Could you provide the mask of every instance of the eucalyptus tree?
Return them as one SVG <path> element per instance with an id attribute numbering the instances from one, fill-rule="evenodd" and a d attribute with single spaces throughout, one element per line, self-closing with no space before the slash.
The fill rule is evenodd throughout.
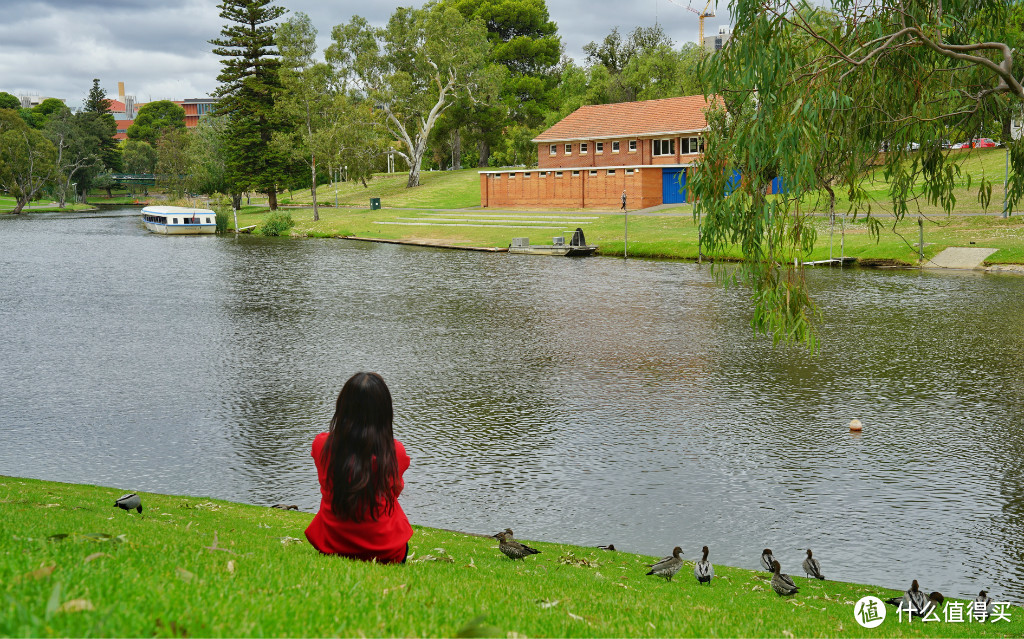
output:
<path id="1" fill-rule="evenodd" d="M 51 142 L 40 132 L 30 128 L 13 109 L 0 109 L 0 190 L 6 190 L 14 197 L 16 202 L 13 213 L 19 214 L 30 201 L 45 187 L 51 184 L 56 174 L 55 158 L 56 150 Z"/>
<path id="2" fill-rule="evenodd" d="M 215 93 L 219 100 L 215 109 L 215 114 L 227 116 L 226 149 L 228 187 L 236 209 L 240 203 L 240 193 L 251 189 L 267 193 L 270 209 L 277 210 L 277 191 L 285 176 L 288 160 L 272 141 L 274 133 L 286 130 L 287 121 L 277 107 L 282 89 L 279 74 L 280 62 L 274 40 L 275 27 L 272 23 L 286 13 L 286 9 L 271 4 L 271 0 L 225 0 L 218 5 L 220 16 L 228 22 L 221 30 L 221 37 L 210 41 L 214 46 L 213 53 L 222 57 L 222 67 L 217 79 L 220 84 Z"/>
<path id="3" fill-rule="evenodd" d="M 327 112 L 334 103 L 333 96 L 330 90 L 331 69 L 326 63 L 317 61 L 316 29 L 306 14 L 299 12 L 278 26 L 275 38 L 281 57 L 280 75 L 284 91 L 278 103 L 298 124 L 289 132 L 283 132 L 278 135 L 284 138 L 286 148 L 293 149 L 302 159 L 308 167 L 310 174 L 313 212 L 313 220 L 319 220 L 317 196 L 317 151 L 319 139 L 330 117 Z M 302 144 L 293 144 L 291 139 L 297 136 Z"/>
<path id="4" fill-rule="evenodd" d="M 921 201 L 950 213 L 954 208 L 964 154 L 945 152 L 940 143 L 951 128 L 972 132 L 996 117 L 1001 96 L 1021 105 L 1024 94 L 1012 47 L 1004 41 L 1008 4 L 997 0 L 872 0 L 834 0 L 828 9 L 787 0 L 733 0 L 730 6 L 735 28 L 729 44 L 701 64 L 707 92 L 723 107 L 710 112 L 706 152 L 690 186 L 697 200 L 694 213 L 702 225 L 705 254 L 738 245 L 745 260 L 735 276 L 749 284 L 754 308 L 752 328 L 776 340 L 816 345 L 814 322 L 817 313 L 796 260 L 813 248 L 817 238 L 806 207 L 799 204 L 825 185 L 841 188 L 850 201 L 848 215 L 863 215 L 876 238 L 883 225 L 865 188 L 864 162 L 877 159 L 888 183 L 887 212 L 899 222 Z M 1011 144 L 1011 201 L 1016 201 L 1024 190 L 1024 144 Z M 766 195 L 773 177 L 783 175 L 787 193 L 782 197 Z M 992 182 L 982 176 L 976 192 L 983 205 L 991 198 Z"/>
<path id="5" fill-rule="evenodd" d="M 97 126 L 92 114 L 84 112 L 73 115 L 68 107 L 64 108 L 48 117 L 44 127 L 44 134 L 53 144 L 56 150 L 54 184 L 59 207 L 65 208 L 67 196 L 75 191 L 76 185 L 81 185 L 82 190 L 87 190 L 98 173 L 104 168 L 101 155 L 102 145 L 101 136 L 103 129 Z"/>
<path id="6" fill-rule="evenodd" d="M 410 166 L 407 187 L 418 186 L 422 161 L 432 132 L 440 115 L 462 95 L 472 96 L 479 83 L 488 48 L 484 23 L 478 19 L 466 19 L 456 8 L 440 5 L 430 5 L 421 9 L 398 7 L 384 28 L 374 28 L 362 17 L 355 15 L 349 23 L 334 27 L 327 57 L 345 87 L 350 83 L 383 113 L 387 129 L 402 146 L 397 152 Z"/>
<path id="7" fill-rule="evenodd" d="M 166 131 L 173 129 L 183 130 L 186 128 L 185 121 L 185 111 L 181 106 L 169 100 L 159 100 L 145 104 L 141 107 L 132 125 L 128 127 L 126 134 L 128 139 L 145 141 L 152 145 L 156 144 Z"/>

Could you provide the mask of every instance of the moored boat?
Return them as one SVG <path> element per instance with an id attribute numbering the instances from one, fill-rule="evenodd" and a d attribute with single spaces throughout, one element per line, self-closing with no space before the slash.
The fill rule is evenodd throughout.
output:
<path id="1" fill-rule="evenodd" d="M 575 257 L 592 255 L 598 249 L 598 245 L 587 245 L 582 228 L 577 228 L 572 237 L 569 244 L 565 244 L 564 237 L 554 237 L 552 245 L 531 245 L 528 238 L 514 238 L 508 249 L 508 253 L 546 255 Z"/>
<path id="2" fill-rule="evenodd" d="M 215 212 L 209 209 L 194 208 L 171 206 L 147 206 L 142 209 L 142 219 L 146 228 L 152 232 L 162 234 L 213 234 L 216 230 Z"/>

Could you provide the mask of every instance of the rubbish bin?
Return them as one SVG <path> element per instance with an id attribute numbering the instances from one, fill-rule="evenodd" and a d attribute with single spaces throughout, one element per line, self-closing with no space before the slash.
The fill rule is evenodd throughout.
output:
<path id="1" fill-rule="evenodd" d="M 370 198 L 370 206 L 371 210 L 377 210 L 381 209 L 381 202 L 380 198 Z"/>

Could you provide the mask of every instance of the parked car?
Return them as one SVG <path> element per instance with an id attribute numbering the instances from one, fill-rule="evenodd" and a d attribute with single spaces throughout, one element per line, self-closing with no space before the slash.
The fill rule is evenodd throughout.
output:
<path id="1" fill-rule="evenodd" d="M 969 148 L 971 146 L 969 142 L 961 142 L 952 144 L 950 148 L 954 150 Z"/>
<path id="2" fill-rule="evenodd" d="M 995 148 L 996 144 L 993 139 L 987 138 L 977 138 L 972 141 L 972 148 Z"/>

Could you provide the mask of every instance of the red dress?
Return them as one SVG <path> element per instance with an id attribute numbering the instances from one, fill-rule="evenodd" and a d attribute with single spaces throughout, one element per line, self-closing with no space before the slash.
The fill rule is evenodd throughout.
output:
<path id="1" fill-rule="evenodd" d="M 304 532 L 310 543 L 321 552 L 327 554 L 338 554 L 362 560 L 376 560 L 382 563 L 399 563 L 405 558 L 407 544 L 413 533 L 407 517 L 397 500 L 404 486 L 402 476 L 411 464 L 402 442 L 395 440 L 396 459 L 399 470 L 399 476 L 394 507 L 390 514 L 381 514 L 377 520 L 366 520 L 359 522 L 339 518 L 333 513 L 331 505 L 332 493 L 327 487 L 326 466 L 322 464 L 321 455 L 328 433 L 317 434 L 312 445 L 312 454 L 317 468 L 322 497 L 320 509 Z"/>

